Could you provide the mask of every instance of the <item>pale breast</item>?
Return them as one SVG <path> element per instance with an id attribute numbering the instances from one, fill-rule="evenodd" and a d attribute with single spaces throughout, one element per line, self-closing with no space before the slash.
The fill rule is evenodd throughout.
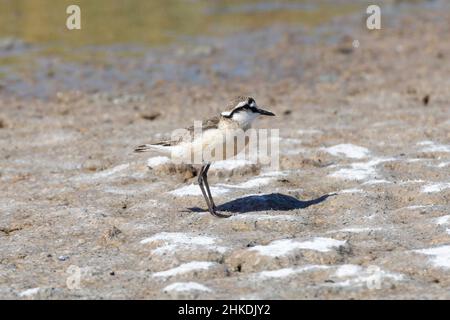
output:
<path id="1" fill-rule="evenodd" d="M 240 152 L 248 145 L 250 138 L 241 130 L 221 130 L 215 129 L 205 131 L 202 136 L 195 139 L 190 143 L 183 143 L 177 146 L 173 155 L 179 162 L 195 164 L 198 164 L 223 160 L 236 156 Z"/>
<path id="2" fill-rule="evenodd" d="M 247 146 L 249 142 L 249 138 L 243 130 L 237 129 L 229 129 L 225 130 L 216 130 L 219 131 L 210 136 L 206 136 L 204 140 L 203 147 L 203 155 L 204 159 L 208 162 L 224 160 L 236 156 L 240 152 Z"/>

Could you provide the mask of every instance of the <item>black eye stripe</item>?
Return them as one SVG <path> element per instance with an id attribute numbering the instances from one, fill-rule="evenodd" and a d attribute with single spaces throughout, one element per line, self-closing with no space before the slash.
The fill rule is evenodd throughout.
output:
<path id="1" fill-rule="evenodd" d="M 229 117 L 232 117 L 234 113 L 237 113 L 241 111 L 246 110 L 252 109 L 252 107 L 251 107 L 247 104 L 242 106 L 241 106 L 235 109 L 230 113 Z"/>
<path id="2" fill-rule="evenodd" d="M 237 113 L 241 111 L 247 110 L 251 110 L 251 111 L 256 113 L 257 111 L 258 113 L 258 109 L 256 107 L 252 107 L 247 104 L 246 105 L 239 107 L 232 111 L 232 114 L 231 112 L 230 117 L 235 113 Z"/>
<path id="3" fill-rule="evenodd" d="M 257 108 L 253 107 L 252 107 L 247 104 L 245 105 L 235 109 L 235 112 L 237 112 L 245 110 L 251 110 L 253 111 Z"/>

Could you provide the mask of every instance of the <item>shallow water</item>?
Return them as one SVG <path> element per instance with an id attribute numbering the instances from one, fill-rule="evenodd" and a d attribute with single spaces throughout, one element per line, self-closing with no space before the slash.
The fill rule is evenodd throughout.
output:
<path id="1" fill-rule="evenodd" d="M 31 43 L 52 44 L 62 43 L 69 47 L 89 45 L 122 44 L 133 43 L 151 45 L 167 44 L 185 36 L 213 35 L 257 29 L 278 23 L 296 24 L 313 26 L 326 21 L 334 16 L 353 11 L 356 6 L 349 4 L 335 4 L 329 1 L 256 1 L 252 0 L 243 2 L 230 0 L 220 1 L 173 0 L 169 1 L 161 0 L 140 0 L 122 1 L 116 0 L 76 1 L 81 9 L 82 31 L 70 31 L 65 28 L 66 13 L 64 9 L 74 1 L 34 0 L 0 1 L 0 37 L 12 36 Z"/>
<path id="2" fill-rule="evenodd" d="M 295 28 L 298 32 L 298 41 L 307 44 L 326 37 L 334 38 L 347 30 L 321 30 L 321 26 L 336 17 L 355 13 L 364 14 L 364 1 L 336 0 L 265 1 L 261 0 L 238 1 L 234 0 L 215 1 L 197 0 L 140 0 L 122 1 L 116 0 L 76 1 L 81 9 L 81 30 L 68 30 L 65 25 L 67 16 L 66 9 L 73 1 L 33 0 L 0 0 L 0 92 L 23 97 L 51 98 L 59 91 L 78 90 L 91 93 L 116 91 L 140 93 L 162 81 L 185 83 L 203 84 L 211 81 L 211 75 L 224 79 L 263 77 L 268 81 L 288 76 L 299 77 L 302 72 L 301 66 L 295 69 L 283 69 L 273 61 L 254 57 L 259 53 L 272 48 L 283 39 L 285 28 Z"/>

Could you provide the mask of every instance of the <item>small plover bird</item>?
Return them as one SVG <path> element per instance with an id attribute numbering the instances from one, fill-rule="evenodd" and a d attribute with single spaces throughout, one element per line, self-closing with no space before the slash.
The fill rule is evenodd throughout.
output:
<path id="1" fill-rule="evenodd" d="M 172 160 L 177 159 L 178 161 L 186 163 L 186 159 L 192 160 L 192 156 L 200 155 L 200 162 L 201 168 L 198 174 L 198 183 L 209 210 L 213 216 L 223 218 L 229 217 L 230 215 L 217 212 L 217 208 L 213 200 L 209 186 L 207 176 L 208 171 L 212 162 L 229 158 L 234 156 L 241 151 L 248 143 L 248 139 L 246 136 L 243 144 L 236 144 L 236 137 L 244 135 L 246 131 L 250 129 L 253 121 L 261 115 L 270 116 L 275 116 L 274 113 L 259 108 L 254 99 L 250 97 L 240 96 L 232 100 L 227 111 L 222 112 L 219 116 L 203 121 L 198 129 L 201 131 L 201 136 L 196 135 L 195 126 L 184 129 L 186 133 L 182 137 L 174 138 L 150 144 L 141 145 L 135 148 L 134 152 L 145 152 L 153 150 L 164 153 L 171 153 Z M 225 152 L 218 152 L 214 155 L 205 159 L 204 155 L 205 149 L 210 150 L 225 150 Z M 226 152 L 229 148 L 229 141 L 232 141 L 232 148 L 231 152 Z"/>

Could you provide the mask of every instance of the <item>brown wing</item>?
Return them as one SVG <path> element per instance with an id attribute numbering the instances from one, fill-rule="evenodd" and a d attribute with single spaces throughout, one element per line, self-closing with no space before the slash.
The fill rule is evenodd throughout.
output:
<path id="1" fill-rule="evenodd" d="M 152 145 L 171 146 L 176 145 L 185 140 L 187 140 L 191 141 L 194 137 L 194 126 L 189 126 L 191 127 L 186 128 L 188 134 L 184 135 L 181 135 L 172 139 L 163 140 L 155 143 L 152 143 Z M 221 118 L 217 116 L 212 118 L 202 121 L 202 126 L 201 128 L 202 132 L 203 132 L 210 129 L 214 129 L 218 128 L 218 124 Z"/>
<path id="2" fill-rule="evenodd" d="M 220 121 L 220 117 L 216 117 L 218 116 L 202 121 L 202 125 L 201 130 L 204 131 L 211 129 L 215 129 L 218 128 L 218 124 Z M 190 132 L 191 136 L 193 136 L 194 132 L 194 126 L 191 126 L 186 129 Z"/>

